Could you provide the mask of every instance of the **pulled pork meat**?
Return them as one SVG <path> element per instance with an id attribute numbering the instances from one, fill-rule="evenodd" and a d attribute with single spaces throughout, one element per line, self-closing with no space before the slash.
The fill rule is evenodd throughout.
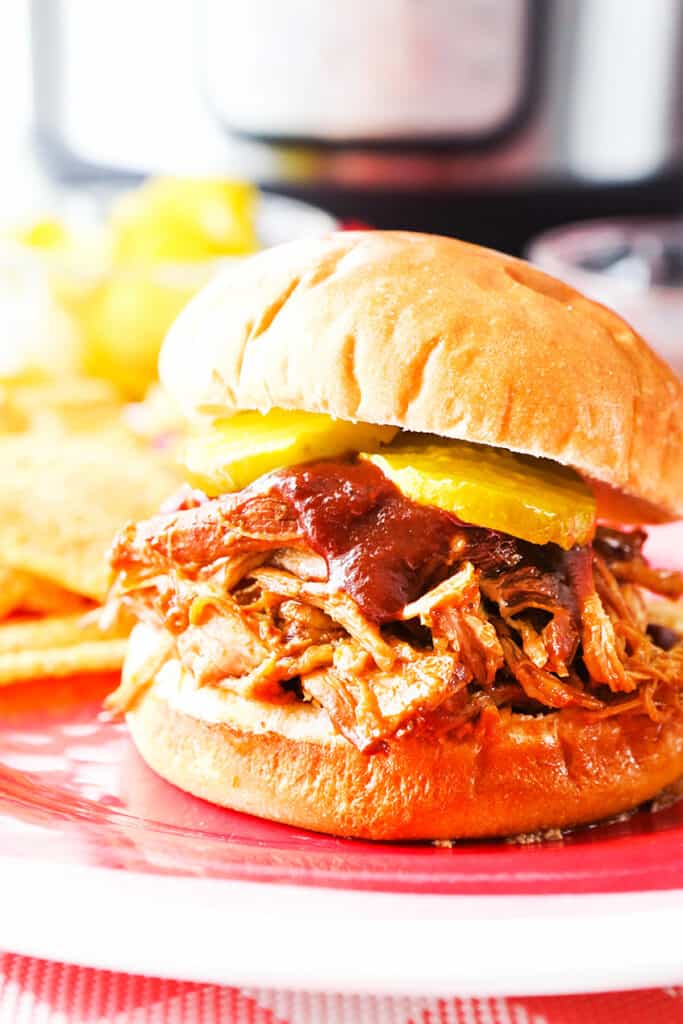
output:
<path id="1" fill-rule="evenodd" d="M 168 642 L 164 657 L 172 651 L 198 686 L 219 686 L 248 699 L 272 702 L 311 701 L 323 708 L 339 733 L 361 750 L 371 752 L 392 737 L 417 728 L 438 735 L 470 728 L 475 720 L 503 709 L 533 715 L 571 707 L 595 718 L 636 712 L 660 721 L 677 706 L 683 686 L 683 642 L 667 628 L 666 643 L 657 644 L 658 632 L 649 626 L 644 590 L 672 599 L 683 595 L 683 576 L 650 568 L 642 553 L 644 532 L 598 528 L 592 544 L 566 552 L 553 545 L 535 546 L 491 530 L 467 526 L 445 512 L 409 501 L 372 464 L 352 461 L 311 464 L 269 474 L 240 493 L 210 500 L 196 491 L 184 492 L 159 517 L 124 528 L 110 553 L 114 577 L 110 601 L 163 630 Z M 112 706 L 126 710 L 160 667 L 152 658 L 149 673 L 113 696 Z"/>

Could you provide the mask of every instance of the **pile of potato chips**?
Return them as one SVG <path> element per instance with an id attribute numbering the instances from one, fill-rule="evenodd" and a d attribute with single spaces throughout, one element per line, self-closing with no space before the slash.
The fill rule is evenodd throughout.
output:
<path id="1" fill-rule="evenodd" d="M 249 183 L 224 180 L 163 178 L 146 182 L 141 188 L 120 197 L 96 227 L 40 217 L 0 235 L 0 687 L 34 679 L 79 677 L 118 671 L 123 660 L 130 623 L 119 621 L 103 625 L 102 606 L 108 587 L 107 552 L 116 533 L 128 521 L 152 516 L 180 483 L 167 442 L 182 430 L 175 410 L 155 384 L 157 355 L 166 330 L 181 308 L 216 269 L 216 261 L 258 249 L 256 226 L 257 192 Z"/>
<path id="2" fill-rule="evenodd" d="M 76 377 L 42 379 L 36 376 L 0 384 L 0 655 L 0 687 L 31 679 L 76 676 L 117 671 L 123 662 L 129 623 L 119 621 L 102 628 L 101 606 L 108 586 L 107 551 L 117 530 L 127 521 L 152 515 L 179 482 L 168 456 L 134 436 L 124 422 L 120 401 L 105 383 Z"/>

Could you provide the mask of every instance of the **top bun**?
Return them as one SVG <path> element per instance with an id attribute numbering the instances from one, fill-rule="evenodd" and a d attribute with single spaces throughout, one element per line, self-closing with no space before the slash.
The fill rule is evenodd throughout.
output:
<path id="1" fill-rule="evenodd" d="M 168 334 L 159 360 L 162 383 L 188 416 L 226 416 L 240 410 L 296 409 L 437 434 L 545 457 L 570 466 L 590 478 L 653 505 L 668 515 L 683 515 L 683 386 L 673 372 L 619 316 L 524 262 L 485 248 L 442 237 L 409 232 L 340 232 L 321 239 L 305 239 L 266 250 L 228 269 L 191 302 Z"/>

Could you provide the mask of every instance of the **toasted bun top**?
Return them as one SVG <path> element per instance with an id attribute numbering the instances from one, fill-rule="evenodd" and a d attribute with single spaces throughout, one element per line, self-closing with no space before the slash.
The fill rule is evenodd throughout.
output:
<path id="1" fill-rule="evenodd" d="M 349 232 L 298 241 L 261 252 L 221 274 L 187 307 L 169 333 L 159 359 L 162 382 L 187 415 L 227 416 L 239 410 L 278 408 L 325 412 L 344 419 L 372 422 L 478 442 L 553 459 L 673 515 L 683 515 L 683 386 L 673 372 L 619 316 L 524 262 L 496 252 L 448 238 L 401 232 Z"/>

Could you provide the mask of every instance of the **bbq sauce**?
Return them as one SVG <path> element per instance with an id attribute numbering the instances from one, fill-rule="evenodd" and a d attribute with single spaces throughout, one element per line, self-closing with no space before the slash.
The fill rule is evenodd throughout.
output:
<path id="1" fill-rule="evenodd" d="M 282 500 L 293 509 L 303 536 L 310 547 L 327 561 L 331 588 L 351 594 L 368 618 L 379 623 L 395 618 L 404 605 L 420 595 L 438 569 L 448 563 L 454 542 L 464 526 L 451 514 L 430 506 L 420 505 L 403 496 L 378 468 L 367 462 L 352 463 L 320 462 L 289 468 L 266 477 L 268 493 Z"/>

